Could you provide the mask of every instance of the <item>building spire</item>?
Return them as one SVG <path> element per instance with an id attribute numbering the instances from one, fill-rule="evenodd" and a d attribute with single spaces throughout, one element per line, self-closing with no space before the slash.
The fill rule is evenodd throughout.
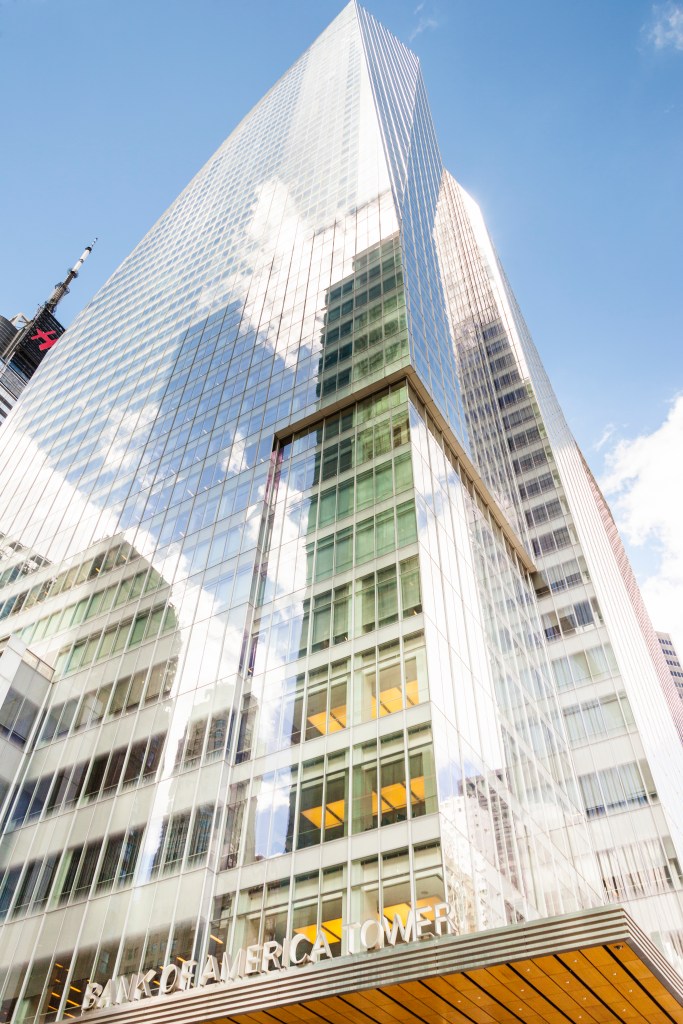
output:
<path id="1" fill-rule="evenodd" d="M 53 346 L 64 332 L 64 328 L 55 317 L 54 312 L 58 304 L 69 291 L 69 286 L 76 277 L 97 241 L 97 237 L 83 251 L 80 257 L 68 271 L 63 281 L 57 283 L 48 299 L 39 305 L 33 317 L 29 319 L 23 314 L 19 314 L 10 321 L 6 321 L 3 341 L 0 345 L 0 358 L 7 364 L 14 359 L 16 369 L 28 380 L 36 370 L 46 351 Z"/>
<path id="2" fill-rule="evenodd" d="M 64 280 L 56 284 L 53 292 L 45 304 L 43 308 L 52 313 L 60 301 L 69 291 L 69 285 L 78 275 L 80 269 L 92 250 L 97 241 L 96 237 L 91 244 L 85 247 L 84 251 L 74 265 L 68 272 Z"/>

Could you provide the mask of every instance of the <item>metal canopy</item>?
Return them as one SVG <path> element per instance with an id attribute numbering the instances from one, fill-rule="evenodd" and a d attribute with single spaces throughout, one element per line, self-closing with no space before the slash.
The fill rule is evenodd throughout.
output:
<path id="1" fill-rule="evenodd" d="M 393 947 L 260 976 L 85 1013 L 83 1019 L 95 1021 L 166 1024 L 424 1024 L 670 1024 L 683 1024 L 683 980 L 621 907 L 609 907 L 463 936 L 450 936 Z"/>

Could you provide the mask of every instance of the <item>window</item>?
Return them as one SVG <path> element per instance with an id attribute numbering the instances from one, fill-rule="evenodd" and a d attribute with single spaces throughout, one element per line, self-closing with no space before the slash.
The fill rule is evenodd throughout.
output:
<path id="1" fill-rule="evenodd" d="M 98 796 L 101 789 L 108 760 L 108 754 L 98 755 L 93 761 L 84 790 L 84 795 L 88 798 L 94 798 Z"/>
<path id="2" fill-rule="evenodd" d="M 18 916 L 20 912 L 26 910 L 32 899 L 33 893 L 42 869 L 42 860 L 34 860 L 27 864 L 18 890 L 14 906 L 13 916 Z"/>
<path id="3" fill-rule="evenodd" d="M 516 474 L 522 474 L 547 463 L 547 456 L 544 449 L 538 449 L 513 461 L 513 468 Z M 521 496 L 530 496 L 531 491 Z M 520 486 L 520 493 L 522 489 Z"/>
<path id="4" fill-rule="evenodd" d="M 649 770 L 644 762 L 632 762 L 601 770 L 597 772 L 579 776 L 579 782 L 587 815 L 594 816 L 618 810 L 627 806 L 645 803 L 650 799 L 656 799 L 656 792 L 649 776 Z M 644 782 L 643 769 L 648 777 L 648 787 Z"/>
<path id="5" fill-rule="evenodd" d="M 172 817 L 168 831 L 168 835 L 164 857 L 164 870 L 171 869 L 179 865 L 183 858 L 188 834 L 190 817 L 189 811 Z"/>
<path id="6" fill-rule="evenodd" d="M 0 920 L 4 920 L 12 903 L 22 869 L 22 866 L 10 868 L 7 872 L 0 887 Z"/>
<path id="7" fill-rule="evenodd" d="M 419 574 L 419 566 L 417 557 L 412 557 L 400 563 L 401 595 L 402 614 L 404 618 L 410 615 L 416 614 L 422 610 Z"/>
<path id="8" fill-rule="evenodd" d="M 165 732 L 151 736 L 143 766 L 142 778 L 146 780 L 155 775 L 160 762 L 166 736 Z"/>
<path id="9" fill-rule="evenodd" d="M 124 884 L 133 877 L 141 845 L 143 832 L 143 828 L 137 828 L 129 831 L 123 844 L 121 861 L 118 872 L 118 877 L 117 881 L 119 885 Z"/>
<path id="10" fill-rule="evenodd" d="M 68 784 L 68 782 L 71 772 L 71 767 L 60 770 L 55 777 L 53 785 L 46 803 L 45 812 L 48 813 L 57 810 L 61 807 Z"/>
<path id="11" fill-rule="evenodd" d="M 382 627 L 398 620 L 398 591 L 395 565 L 379 571 L 377 575 L 377 607 L 378 627 Z"/>
<path id="12" fill-rule="evenodd" d="M 67 903 L 70 899 L 75 886 L 77 876 L 84 847 L 81 845 L 67 850 L 62 869 L 62 883 L 59 892 L 59 904 Z"/>
<path id="13" fill-rule="evenodd" d="M 374 518 L 370 518 L 357 525 L 356 530 L 356 551 L 355 558 L 356 564 L 360 564 L 374 557 Z"/>
<path id="14" fill-rule="evenodd" d="M 206 718 L 201 720 L 192 722 L 189 727 L 183 762 L 186 767 L 195 763 L 201 758 L 208 722 Z"/>
<path id="15" fill-rule="evenodd" d="M 52 781 L 52 775 L 50 774 L 41 778 L 35 788 L 30 806 L 28 810 L 28 820 L 33 820 L 39 817 L 44 807 Z"/>
<path id="16" fill-rule="evenodd" d="M 79 864 L 79 868 L 73 889 L 73 896 L 76 898 L 86 898 L 90 891 L 95 874 L 97 865 L 102 847 L 100 839 L 87 844 Z"/>
<path id="17" fill-rule="evenodd" d="M 117 789 L 124 765 L 126 752 L 126 748 L 118 748 L 112 752 L 104 780 L 103 791 L 105 794 Z"/>
<path id="18" fill-rule="evenodd" d="M 130 750 L 127 760 L 122 782 L 123 786 L 127 786 L 138 781 L 141 773 L 147 746 L 147 740 L 143 739 L 132 744 Z"/>
<path id="19" fill-rule="evenodd" d="M 214 805 L 203 805 L 196 809 L 191 839 L 188 854 L 188 864 L 196 864 L 203 861 L 208 851 L 214 812 Z"/>
<path id="20" fill-rule="evenodd" d="M 314 598 L 311 643 L 311 651 L 315 652 L 327 648 L 330 642 L 330 629 L 332 609 L 332 593 L 329 591 Z"/>
<path id="21" fill-rule="evenodd" d="M 669 859 L 665 850 L 659 840 L 643 840 L 634 843 L 597 852 L 603 883 L 608 899 L 617 901 L 664 892 L 674 887 L 674 876 L 681 877 L 675 858 Z"/>
<path id="22" fill-rule="evenodd" d="M 356 479 L 356 508 L 360 510 L 369 506 L 374 502 L 374 484 L 373 480 L 374 476 L 372 469 L 358 475 Z"/>
<path id="23" fill-rule="evenodd" d="M 581 651 L 566 658 L 554 659 L 552 663 L 556 684 L 560 690 L 572 685 L 578 685 L 591 678 L 599 678 L 608 673 L 616 674 L 618 670 L 612 649 L 609 643 Z"/>
<path id="24" fill-rule="evenodd" d="M 6 736 L 11 742 L 20 747 L 24 747 L 39 713 L 39 708 L 28 697 L 24 697 L 12 687 L 10 686 L 0 709 L 0 733 Z"/>
<path id="25" fill-rule="evenodd" d="M 537 538 L 532 539 L 532 545 L 535 556 L 540 556 L 570 545 L 573 542 L 569 531 L 565 526 L 558 529 L 541 535 Z"/>
<path id="26" fill-rule="evenodd" d="M 111 888 L 117 875 L 118 866 L 124 841 L 124 833 L 110 837 L 107 841 L 97 881 L 96 891 L 102 891 Z"/>

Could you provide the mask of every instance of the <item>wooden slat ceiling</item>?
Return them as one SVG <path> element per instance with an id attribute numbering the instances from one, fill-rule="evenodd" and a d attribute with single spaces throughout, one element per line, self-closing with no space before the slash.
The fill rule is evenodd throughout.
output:
<path id="1" fill-rule="evenodd" d="M 411 1024 L 583 1024 L 683 1024 L 683 1007 L 627 944 L 599 946 L 398 984 L 221 1018 L 227 1024 Z"/>

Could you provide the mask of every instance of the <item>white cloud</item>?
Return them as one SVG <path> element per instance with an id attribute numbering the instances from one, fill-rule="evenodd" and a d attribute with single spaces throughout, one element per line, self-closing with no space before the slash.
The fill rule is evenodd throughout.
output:
<path id="1" fill-rule="evenodd" d="M 601 451 L 614 436 L 616 429 L 615 424 L 609 423 L 605 427 L 601 436 L 597 442 L 593 446 L 594 450 L 598 452 Z"/>
<path id="2" fill-rule="evenodd" d="M 676 3 L 671 2 L 661 5 L 654 5 L 653 10 L 654 21 L 649 33 L 649 38 L 657 50 L 672 47 L 677 50 L 683 51 L 683 5 Z"/>
<path id="3" fill-rule="evenodd" d="M 606 474 L 602 481 L 602 487 L 611 505 L 618 525 L 627 543 L 637 547 L 646 545 L 656 552 L 656 570 L 640 581 L 642 591 L 655 628 L 673 633 L 679 649 L 683 653 L 683 394 L 674 399 L 664 422 L 654 431 L 631 440 L 620 440 L 605 455 Z"/>
<path id="4" fill-rule="evenodd" d="M 414 11 L 414 15 L 420 15 L 418 22 L 408 38 L 410 43 L 419 35 L 425 31 L 437 29 L 440 23 L 434 14 L 427 13 L 423 13 L 426 3 L 422 2 L 417 5 Z"/>

